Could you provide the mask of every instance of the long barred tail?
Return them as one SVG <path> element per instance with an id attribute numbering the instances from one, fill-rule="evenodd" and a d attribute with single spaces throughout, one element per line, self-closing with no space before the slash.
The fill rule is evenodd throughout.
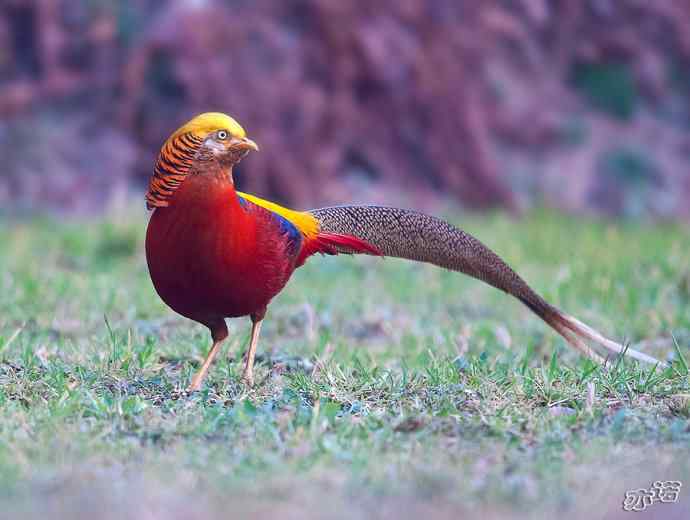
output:
<path id="1" fill-rule="evenodd" d="M 338 206 L 308 211 L 319 221 L 321 233 L 328 234 L 352 236 L 373 246 L 373 251 L 384 255 L 433 264 L 451 270 L 461 272 L 485 282 L 517 298 L 561 335 L 573 347 L 586 356 L 602 364 L 605 360 L 584 341 L 589 340 L 595 343 L 606 353 L 624 354 L 642 361 L 662 366 L 666 364 L 640 352 L 635 351 L 605 337 L 595 330 L 557 309 L 532 290 L 530 286 L 497 255 L 477 239 L 443 220 L 418 212 L 395 208 L 364 205 L 360 206 Z M 337 245 L 338 252 L 347 253 L 364 252 L 373 255 L 372 250 L 355 249 Z"/>

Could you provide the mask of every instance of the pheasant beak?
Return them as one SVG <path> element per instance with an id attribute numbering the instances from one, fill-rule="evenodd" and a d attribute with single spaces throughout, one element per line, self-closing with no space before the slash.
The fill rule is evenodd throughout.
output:
<path id="1" fill-rule="evenodd" d="M 259 146 L 252 140 L 248 138 L 243 138 L 239 139 L 234 139 L 231 144 L 233 149 L 243 152 L 255 151 L 259 152 Z"/>

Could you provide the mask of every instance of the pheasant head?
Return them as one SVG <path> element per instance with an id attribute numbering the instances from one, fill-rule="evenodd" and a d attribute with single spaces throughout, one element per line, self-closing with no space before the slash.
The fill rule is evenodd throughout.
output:
<path id="1" fill-rule="evenodd" d="M 196 161 L 216 160 L 225 166 L 231 166 L 237 163 L 251 150 L 258 151 L 258 145 L 246 136 L 246 132 L 233 118 L 221 113 L 210 112 L 198 115 L 178 129 L 165 141 L 159 153 L 146 197 L 148 209 L 168 206 L 170 197 L 183 181 Z"/>

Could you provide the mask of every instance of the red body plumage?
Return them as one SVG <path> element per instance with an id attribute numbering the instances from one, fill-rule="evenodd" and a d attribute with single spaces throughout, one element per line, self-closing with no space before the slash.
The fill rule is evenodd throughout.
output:
<path id="1" fill-rule="evenodd" d="M 147 228 L 146 251 L 151 277 L 158 294 L 174 310 L 182 315 L 210 326 L 219 319 L 263 313 L 270 300 L 283 288 L 295 268 L 298 251 L 292 251 L 289 236 L 282 232 L 280 224 L 269 211 L 254 205 L 248 209 L 241 205 L 231 183 L 220 179 L 211 181 L 203 176 L 192 176 L 185 181 L 175 193 L 170 207 L 156 209 Z"/>
<path id="2" fill-rule="evenodd" d="M 298 230 L 275 213 L 238 197 L 227 175 L 221 174 L 212 178 L 206 175 L 190 176 L 172 195 L 170 207 L 156 208 L 147 229 L 146 250 L 151 279 L 158 294 L 175 312 L 211 327 L 223 318 L 263 314 L 271 299 L 282 290 L 296 267 L 301 266 L 310 255 L 317 253 L 360 252 L 381 255 L 377 249 L 356 237 L 331 233 L 320 233 L 313 237 L 295 236 Z"/>

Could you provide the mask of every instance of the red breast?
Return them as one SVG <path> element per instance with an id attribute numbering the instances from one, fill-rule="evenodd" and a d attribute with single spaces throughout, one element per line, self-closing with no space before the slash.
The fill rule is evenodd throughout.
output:
<path id="1" fill-rule="evenodd" d="M 156 290 L 165 303 L 178 313 L 205 324 L 222 317 L 238 317 L 263 311 L 272 298 L 283 288 L 295 267 L 294 255 L 289 254 L 287 241 L 278 224 L 263 208 L 246 209 L 240 204 L 231 181 L 194 175 L 187 178 L 176 191 L 168 207 L 157 208 L 150 219 L 146 239 L 146 254 L 152 281 Z"/>

